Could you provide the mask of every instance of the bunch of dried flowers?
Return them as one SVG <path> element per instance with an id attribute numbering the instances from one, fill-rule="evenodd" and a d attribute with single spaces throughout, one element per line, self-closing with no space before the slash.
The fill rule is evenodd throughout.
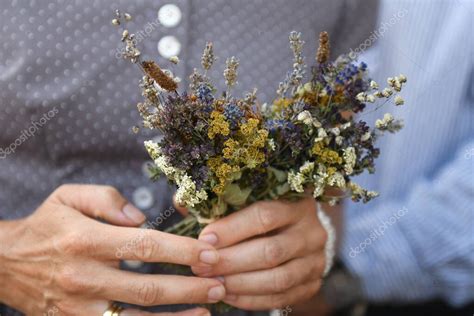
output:
<path id="1" fill-rule="evenodd" d="M 291 32 L 289 39 L 294 56 L 292 69 L 278 87 L 275 100 L 268 106 L 261 106 L 257 99 L 255 90 L 240 98 L 232 95 L 232 88 L 237 82 L 239 60 L 234 57 L 228 58 L 223 73 L 227 89 L 219 95 L 207 74 L 215 60 L 212 42 L 206 45 L 201 61 L 202 70 L 195 69 L 191 75 L 189 89 L 182 93 L 177 93 L 178 81 L 153 61 L 142 61 L 131 34 L 125 29 L 121 40 L 125 43 L 125 58 L 140 66 L 144 74 L 140 85 L 144 100 L 137 105 L 145 127 L 158 130 L 164 135 L 160 142 L 146 141 L 145 146 L 155 164 L 154 175 L 163 174 L 177 187 L 176 198 L 179 203 L 188 207 L 192 216 L 172 229 L 176 233 L 193 236 L 199 232 L 200 227 L 256 201 L 268 199 L 297 199 L 311 192 L 317 201 L 335 203 L 349 195 L 353 200 L 367 202 L 377 196 L 376 192 L 364 189 L 351 180 L 364 171 L 375 172 L 374 162 L 380 153 L 374 142 L 385 132 L 397 132 L 403 123 L 387 113 L 372 128 L 357 115 L 372 106 L 374 111 L 392 99 L 396 105 L 403 105 L 403 99 L 397 94 L 408 80 L 402 75 L 387 79 L 388 86 L 380 90 L 379 85 L 368 77 L 367 66 L 364 62 L 357 64 L 346 55 L 339 56 L 334 62 L 330 60 L 329 35 L 325 32 L 320 34 L 316 60 L 308 76 L 302 52 L 303 43 L 300 33 Z M 114 25 L 124 24 L 118 11 Z M 178 57 L 170 59 L 173 64 L 179 62 Z"/>

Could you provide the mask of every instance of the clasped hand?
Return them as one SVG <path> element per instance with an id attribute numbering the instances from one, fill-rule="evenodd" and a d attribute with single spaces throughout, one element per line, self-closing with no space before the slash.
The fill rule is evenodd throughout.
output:
<path id="1" fill-rule="evenodd" d="M 224 302 L 236 307 L 249 310 L 266 310 L 285 306 L 309 299 L 319 290 L 325 266 L 325 254 L 324 249 L 327 238 L 326 231 L 318 220 L 315 201 L 311 196 L 294 203 L 279 201 L 265 201 L 259 202 L 208 225 L 200 234 L 199 239 L 219 249 L 219 262 L 214 265 L 193 267 L 194 274 L 203 277 L 217 277 L 224 283 L 227 293 Z"/>

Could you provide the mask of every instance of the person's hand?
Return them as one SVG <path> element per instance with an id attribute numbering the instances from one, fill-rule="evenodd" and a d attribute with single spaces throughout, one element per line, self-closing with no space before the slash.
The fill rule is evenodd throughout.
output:
<path id="1" fill-rule="evenodd" d="M 221 219 L 207 226 L 200 234 L 199 240 L 205 241 L 219 249 L 220 259 L 217 265 L 205 267 L 193 267 L 194 274 L 204 277 L 221 277 L 228 293 L 224 302 L 236 307 L 249 310 L 265 310 L 282 307 L 309 299 L 319 290 L 325 265 L 325 254 L 324 249 L 327 238 L 327 234 L 318 219 L 315 202 L 311 196 L 294 203 L 279 201 L 264 201 L 255 203 L 246 208 Z"/>
<path id="2" fill-rule="evenodd" d="M 9 222 L 0 222 L 0 295 L 0 301 L 29 315 L 44 315 L 52 311 L 62 315 L 102 315 L 111 301 L 123 302 L 143 306 L 188 303 L 214 303 L 225 297 L 225 290 L 220 281 L 214 279 L 168 275 L 146 275 L 119 270 L 119 260 L 138 260 L 148 262 L 166 262 L 191 266 L 208 267 L 218 262 L 219 254 L 214 247 L 205 242 L 148 229 L 134 228 L 146 220 L 142 213 L 130 204 L 113 187 L 82 185 L 64 185 L 59 188 L 30 216 L 21 220 Z M 196 309 L 172 315 L 210 315 L 206 309 Z M 121 315 L 148 315 L 137 310 L 124 310 Z M 120 227 L 102 223 L 92 218 L 101 218 L 112 224 L 130 227 Z"/>

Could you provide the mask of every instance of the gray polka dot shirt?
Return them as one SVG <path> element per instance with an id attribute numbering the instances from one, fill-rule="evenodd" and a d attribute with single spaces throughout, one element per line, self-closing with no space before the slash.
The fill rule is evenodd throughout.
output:
<path id="1" fill-rule="evenodd" d="M 277 0 L 137 0 L 133 1 L 11 0 L 0 4 L 0 184 L 0 220 L 21 218 L 33 212 L 55 188 L 64 183 L 83 183 L 106 184 L 117 187 L 124 195 L 144 211 L 151 220 L 170 206 L 171 190 L 163 180 L 153 184 L 148 179 L 146 165 L 148 158 L 143 147 L 144 140 L 160 136 L 144 130 L 135 135 L 130 129 L 140 121 L 135 105 L 141 99 L 138 84 L 141 75 L 139 70 L 120 58 L 120 34 L 110 22 L 117 8 L 134 16 L 127 28 L 136 33 L 141 32 L 139 46 L 143 54 L 155 60 L 177 54 L 182 62 L 168 69 L 182 79 L 182 88 L 187 86 L 187 77 L 200 63 L 200 56 L 206 41 L 213 41 L 218 60 L 211 75 L 222 83 L 221 75 L 226 57 L 234 55 L 240 59 L 239 79 L 236 94 L 258 87 L 260 101 L 270 101 L 278 84 L 291 66 L 291 54 L 287 39 L 290 30 L 301 31 L 306 42 L 305 53 L 309 62 L 315 54 L 317 34 L 324 29 L 331 34 L 333 54 L 348 52 L 351 47 L 356 47 L 367 38 L 372 30 L 376 8 L 375 1 Z M 151 273 L 158 271 L 155 266 L 146 266 L 130 263 L 126 268 Z M 15 315 L 14 311 L 0 308 L 1 315 Z M 228 315 L 245 315 L 245 312 L 234 311 Z M 177 219 L 171 218 L 163 226 Z"/>

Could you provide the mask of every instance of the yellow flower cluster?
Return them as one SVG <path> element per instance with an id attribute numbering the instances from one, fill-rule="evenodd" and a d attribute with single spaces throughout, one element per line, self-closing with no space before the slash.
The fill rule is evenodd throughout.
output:
<path id="1" fill-rule="evenodd" d="M 209 128 L 208 132 L 208 136 L 210 139 L 214 139 L 216 135 L 220 134 L 221 135 L 225 136 L 229 135 L 230 130 L 229 128 L 229 124 L 226 120 L 225 115 L 217 111 L 213 111 L 211 114 L 211 119 Z"/>
<path id="2" fill-rule="evenodd" d="M 253 118 L 251 118 L 247 121 L 248 122 L 241 125 L 240 128 L 241 133 L 245 136 L 250 136 L 256 129 L 258 125 L 259 121 L 260 120 Z"/>
<path id="3" fill-rule="evenodd" d="M 216 176 L 219 182 L 212 190 L 217 194 L 223 194 L 226 184 L 231 181 L 235 174 L 242 170 L 240 168 L 255 168 L 264 162 L 266 157 L 263 151 L 268 137 L 268 131 L 264 129 L 259 129 L 260 120 L 255 118 L 251 118 L 239 126 L 239 132 L 232 138 L 227 139 L 223 144 L 222 155 L 217 156 L 209 159 L 207 163 L 208 167 Z"/>
<path id="4" fill-rule="evenodd" d="M 323 89 L 320 91 L 314 84 L 310 83 L 306 83 L 297 90 L 295 97 L 304 101 L 309 104 L 316 105 L 323 107 L 328 105 L 328 102 L 339 104 L 343 104 L 347 102 L 347 98 L 344 93 L 344 85 L 337 85 L 335 89 L 335 93 L 331 96 L 327 94 L 327 91 Z"/>
<path id="5" fill-rule="evenodd" d="M 233 174 L 240 171 L 240 168 L 237 166 L 233 166 L 229 164 L 222 161 L 222 157 L 218 156 L 219 157 L 213 157 L 208 160 L 207 164 L 210 170 L 215 173 L 220 183 L 213 187 L 213 191 L 217 194 L 221 194 L 224 193 L 225 186 L 228 180 L 231 180 Z"/>
<path id="6" fill-rule="evenodd" d="M 289 98 L 277 98 L 273 103 L 272 109 L 274 113 L 279 113 L 283 110 L 287 108 L 292 104 L 293 100 Z"/>
<path id="7" fill-rule="evenodd" d="M 248 121 L 240 126 L 240 134 L 237 140 L 231 139 L 226 142 L 223 152 L 225 158 L 230 160 L 239 165 L 244 165 L 250 168 L 254 168 L 265 161 L 265 155 L 261 149 L 265 146 L 268 136 L 268 131 L 264 129 L 257 129 L 260 122 L 257 118 L 250 118 Z"/>
<path id="8" fill-rule="evenodd" d="M 325 147 L 324 143 L 320 141 L 315 144 L 312 149 L 312 152 L 317 158 L 320 162 L 332 165 L 338 164 L 342 164 L 343 160 L 341 156 L 335 151 Z"/>

